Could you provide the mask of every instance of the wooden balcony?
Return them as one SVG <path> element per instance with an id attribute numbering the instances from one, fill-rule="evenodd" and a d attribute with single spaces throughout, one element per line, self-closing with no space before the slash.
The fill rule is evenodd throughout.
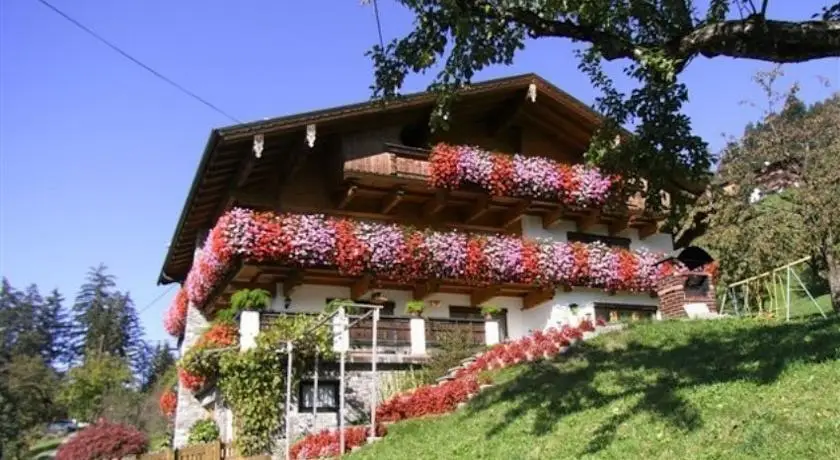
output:
<path id="1" fill-rule="evenodd" d="M 599 224 L 607 225 L 611 234 L 616 234 L 628 228 L 637 228 L 642 239 L 656 232 L 663 216 L 646 212 L 643 198 L 637 193 L 623 202 L 608 203 L 599 209 L 574 208 L 555 201 L 492 196 L 477 187 L 454 190 L 432 189 L 428 182 L 430 174 L 429 150 L 385 143 L 381 152 L 345 162 L 343 168 L 344 186 L 336 192 L 336 207 L 340 213 L 354 217 L 393 220 L 418 225 L 442 225 L 476 231 L 504 231 L 515 233 L 522 227 L 516 225 L 523 215 L 540 215 L 544 228 L 551 228 L 563 220 L 575 221 L 580 232 Z"/>

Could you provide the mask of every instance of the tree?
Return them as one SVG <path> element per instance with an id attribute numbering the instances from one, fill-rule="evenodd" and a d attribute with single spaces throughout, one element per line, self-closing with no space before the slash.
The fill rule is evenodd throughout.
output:
<path id="1" fill-rule="evenodd" d="M 86 357 L 89 350 L 103 351 L 111 333 L 109 329 L 112 325 L 107 317 L 108 305 L 111 300 L 113 291 L 116 285 L 114 276 L 106 273 L 107 267 L 102 264 L 88 271 L 86 281 L 81 287 L 72 309 L 74 316 L 74 327 L 71 332 L 74 359 L 78 361 Z"/>
<path id="2" fill-rule="evenodd" d="M 64 298 L 56 288 L 45 299 L 38 313 L 38 324 L 46 338 L 41 354 L 48 363 L 54 366 L 60 363 L 68 363 L 72 356 L 72 352 L 70 348 L 70 327 L 67 317 L 67 313 L 63 305 Z"/>
<path id="3" fill-rule="evenodd" d="M 82 365 L 69 370 L 66 380 L 59 394 L 59 400 L 63 403 L 71 417 L 86 421 L 94 421 L 101 417 L 109 407 L 104 403 L 121 404 L 118 398 L 111 398 L 112 394 L 127 391 L 132 379 L 130 368 L 122 358 L 104 353 L 98 354 L 89 352 Z"/>
<path id="4" fill-rule="evenodd" d="M 48 422 L 60 412 L 56 399 L 56 390 L 58 386 L 58 376 L 38 355 L 15 355 L 0 368 L 0 448 L 1 458 L 13 458 L 13 453 L 21 450 L 24 446 L 28 431 L 44 423 Z"/>
<path id="5" fill-rule="evenodd" d="M 517 51 L 524 47 L 526 38 L 563 38 L 585 45 L 579 52 L 579 67 L 602 93 L 595 105 L 607 118 L 591 144 L 587 158 L 626 175 L 640 175 L 650 180 L 646 198 L 652 208 L 662 205 L 659 190 L 671 190 L 688 180 L 704 179 L 712 160 L 705 141 L 692 134 L 690 119 L 680 112 L 689 92 L 677 78 L 695 57 L 726 57 L 788 63 L 840 56 L 840 2 L 826 7 L 813 20 L 796 22 L 771 19 L 767 16 L 769 0 L 759 2 L 750 0 L 711 0 L 703 13 L 691 0 L 652 0 L 644 1 L 604 0 L 399 0 L 414 16 L 414 29 L 406 36 L 370 50 L 375 68 L 374 98 L 395 98 L 408 73 L 426 72 L 442 62 L 442 68 L 429 88 L 440 93 L 438 108 L 431 119 L 436 127 L 445 124 L 456 90 L 468 84 L 476 72 L 491 64 L 512 64 Z M 622 61 L 625 73 L 640 84 L 627 95 L 619 91 L 601 65 L 607 61 Z M 672 208 L 678 212 L 697 197 L 686 190 L 672 195 Z M 620 126 L 635 126 L 634 136 L 616 144 Z"/>
<path id="6" fill-rule="evenodd" d="M 76 326 L 72 333 L 75 358 L 86 357 L 91 353 L 98 354 L 106 353 L 127 359 L 136 373 L 142 374 L 145 369 L 148 349 L 142 338 L 143 332 L 140 326 L 135 307 L 130 295 L 116 290 L 116 282 L 114 276 L 106 273 L 107 267 L 101 264 L 89 271 L 86 282 L 81 288 L 73 307 Z"/>
<path id="7" fill-rule="evenodd" d="M 756 79 L 766 94 L 768 103 L 760 122 L 747 127 L 742 138 L 729 144 L 722 157 L 719 175 L 706 203 L 708 230 L 702 241 L 718 254 L 725 283 L 761 273 L 806 255 L 813 255 L 818 267 L 825 269 L 835 311 L 840 312 L 840 215 L 840 195 L 838 187 L 840 183 L 840 92 L 808 108 L 797 96 L 798 86 L 780 94 L 773 86 L 782 72 L 775 70 L 758 74 Z M 783 186 L 768 186 L 768 179 L 774 173 L 788 176 Z"/>
<path id="8" fill-rule="evenodd" d="M 158 343 L 152 353 L 152 357 L 148 372 L 140 389 L 145 392 L 152 390 L 175 364 L 175 359 L 166 343 Z"/>

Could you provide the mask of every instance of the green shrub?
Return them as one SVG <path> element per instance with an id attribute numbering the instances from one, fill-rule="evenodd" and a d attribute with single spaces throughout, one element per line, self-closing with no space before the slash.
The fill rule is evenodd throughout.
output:
<path id="1" fill-rule="evenodd" d="M 430 351 L 430 356 L 424 369 L 425 379 L 425 383 L 432 383 L 438 378 L 446 374 L 448 370 L 460 364 L 460 362 L 466 358 L 474 355 L 483 349 L 483 346 L 477 345 L 473 342 L 470 328 L 458 328 L 441 334 L 437 344 L 437 348 Z"/>
<path id="2" fill-rule="evenodd" d="M 188 440 L 188 444 L 198 444 L 207 443 L 219 440 L 220 436 L 220 431 L 215 421 L 208 419 L 200 420 L 194 423 L 190 429 Z"/>

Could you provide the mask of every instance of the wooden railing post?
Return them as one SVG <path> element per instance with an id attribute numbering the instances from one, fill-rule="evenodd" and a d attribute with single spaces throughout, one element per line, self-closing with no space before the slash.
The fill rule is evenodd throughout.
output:
<path id="1" fill-rule="evenodd" d="M 485 329 L 485 345 L 490 346 L 497 345 L 500 341 L 500 333 L 499 324 L 498 320 L 494 319 L 490 319 L 485 321 L 484 325 Z"/>
<path id="2" fill-rule="evenodd" d="M 411 353 L 413 355 L 426 355 L 426 328 L 425 321 L 422 317 L 410 318 Z"/>
<path id="3" fill-rule="evenodd" d="M 240 315 L 239 334 L 240 332 L 240 350 L 243 351 L 256 347 L 256 338 L 259 333 L 260 327 L 260 313 L 257 311 L 243 311 Z"/>

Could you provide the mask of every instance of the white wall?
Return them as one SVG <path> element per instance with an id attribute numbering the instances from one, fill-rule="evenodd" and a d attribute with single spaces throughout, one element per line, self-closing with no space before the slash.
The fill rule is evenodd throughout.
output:
<path id="1" fill-rule="evenodd" d="M 575 325 L 589 313 L 594 320 L 594 302 L 617 303 L 635 305 L 658 305 L 658 299 L 652 298 L 647 293 L 618 293 L 611 295 L 601 290 L 584 288 L 576 288 L 568 293 L 559 288 L 556 292 L 553 299 L 535 308 L 522 311 L 522 299 L 515 297 L 496 297 L 487 302 L 507 310 L 507 332 L 509 338 L 518 338 L 529 334 L 534 331 L 565 324 Z M 348 298 L 351 290 L 346 287 L 305 284 L 296 288 L 291 296 L 290 312 L 320 312 L 324 310 L 327 298 Z M 437 300 L 441 303 L 437 308 L 428 308 L 423 316 L 444 318 L 449 316 L 449 306 L 471 306 L 469 295 L 439 293 L 429 296 L 427 300 Z M 372 292 L 380 292 L 391 301 L 395 302 L 395 314 L 406 316 L 405 305 L 412 297 L 412 292 L 395 290 L 372 290 Z M 280 289 L 271 306 L 271 311 L 284 311 L 284 296 Z M 578 304 L 578 315 L 572 315 L 569 305 L 573 303 Z"/>

